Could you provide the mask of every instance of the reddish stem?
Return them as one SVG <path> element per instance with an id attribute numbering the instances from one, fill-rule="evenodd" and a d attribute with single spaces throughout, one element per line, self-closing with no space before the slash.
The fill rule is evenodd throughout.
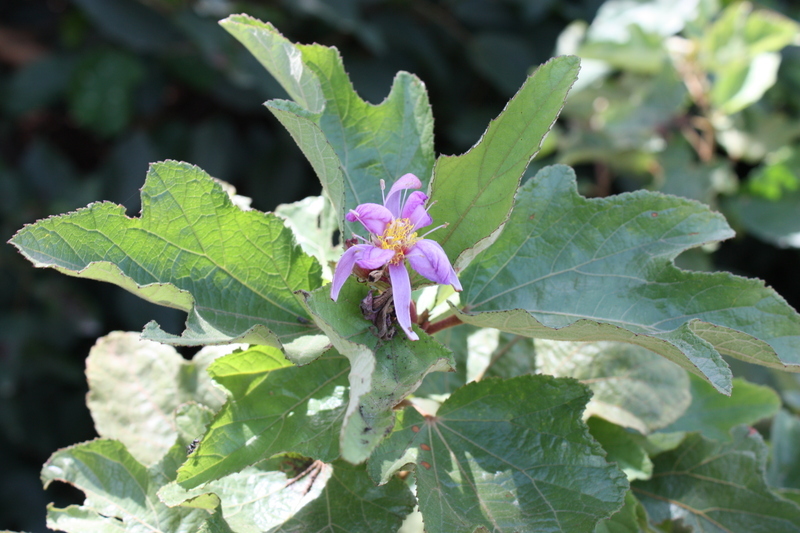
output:
<path id="1" fill-rule="evenodd" d="M 429 335 L 433 335 L 435 333 L 444 329 L 458 325 L 462 323 L 462 322 L 457 315 L 451 315 L 451 316 L 436 322 L 429 324 L 425 330 Z"/>

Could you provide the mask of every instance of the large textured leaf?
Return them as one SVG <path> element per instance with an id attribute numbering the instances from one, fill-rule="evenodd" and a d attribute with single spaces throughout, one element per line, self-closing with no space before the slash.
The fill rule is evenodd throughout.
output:
<path id="1" fill-rule="evenodd" d="M 206 347 L 195 355 L 192 362 L 188 362 L 170 346 L 140 339 L 139 333 L 114 332 L 99 339 L 88 355 L 86 372 L 90 390 L 86 398 L 97 432 L 101 437 L 119 440 L 139 462 L 148 465 L 162 458 L 174 443 L 177 436 L 177 428 L 173 418 L 174 411 L 183 403 L 194 401 L 216 411 L 226 400 L 225 392 L 213 384 L 206 371 L 208 364 L 217 357 L 235 349 L 235 347 Z"/>
<path id="2" fill-rule="evenodd" d="M 464 322 L 527 336 L 560 340 L 615 340 L 638 345 L 662 355 L 711 382 L 720 392 L 731 393 L 731 372 L 719 353 L 777 368 L 800 371 L 800 354 L 795 348 L 800 339 L 800 317 L 779 295 L 759 281 L 724 273 L 684 272 L 671 262 L 683 250 L 730 237 L 733 233 L 720 215 L 693 201 L 642 191 L 606 198 L 584 199 L 577 192 L 574 172 L 567 166 L 546 167 L 520 189 L 512 216 L 496 243 L 463 273 L 461 300 L 467 311 L 459 315 Z"/>
<path id="3" fill-rule="evenodd" d="M 208 174 L 190 164 L 168 161 L 151 165 L 142 193 L 142 216 L 134 219 L 126 217 L 124 207 L 108 203 L 95 203 L 75 212 L 42 220 L 19 231 L 10 241 L 36 266 L 52 268 L 69 275 L 114 283 L 149 301 L 186 311 L 189 315 L 185 332 L 180 337 L 166 333 L 152 321 L 145 327 L 144 337 L 162 342 L 189 345 L 244 342 L 279 346 L 316 330 L 304 317 L 306 313 L 292 291 L 314 289 L 321 284 L 319 264 L 296 246 L 291 232 L 278 217 L 253 210 L 244 212 L 232 204 L 227 194 Z"/>
<path id="4" fill-rule="evenodd" d="M 601 418 L 591 417 L 587 421 L 591 434 L 607 452 L 607 460 L 615 463 L 625 473 L 629 480 L 640 479 L 648 479 L 652 473 L 652 463 L 644 447 L 645 437 L 609 422 Z"/>
<path id="5" fill-rule="evenodd" d="M 601 448 L 589 435 L 580 415 L 589 397 L 589 390 L 573 380 L 530 375 L 504 380 L 494 378 L 472 383 L 455 391 L 434 416 L 423 416 L 412 409 L 405 410 L 402 425 L 375 451 L 368 464 L 372 478 L 386 482 L 391 474 L 408 463 L 415 463 L 419 505 L 428 532 L 471 533 L 480 526 L 494 532 L 543 531 L 578 533 L 593 531 L 596 523 L 621 507 L 628 486 L 624 474 L 604 460 Z"/>
<path id="6" fill-rule="evenodd" d="M 793 533 L 800 531 L 800 507 L 778 497 L 770 491 L 764 480 L 764 459 L 768 450 L 756 431 L 740 426 L 733 431 L 733 442 L 723 443 L 706 439 L 697 433 L 691 435 L 675 450 L 654 457 L 654 473 L 651 480 L 634 483 L 632 489 L 645 507 L 651 519 L 657 524 L 667 520 L 680 521 L 698 531 L 709 533 L 751 533 L 755 531 Z"/>
<path id="7" fill-rule="evenodd" d="M 536 367 L 540 372 L 558 377 L 571 377 L 580 380 L 591 388 L 594 394 L 587 407 L 587 415 L 596 415 L 621 426 L 632 428 L 644 434 L 667 425 L 681 416 L 691 402 L 688 377 L 684 370 L 643 348 L 619 343 L 601 342 L 584 343 L 551 341 L 538 338 L 535 342 L 536 350 Z"/>
<path id="8" fill-rule="evenodd" d="M 284 452 L 294 452 L 325 461 L 332 461 L 339 456 L 338 434 L 348 401 L 347 373 L 349 369 L 347 359 L 333 352 L 308 365 L 300 367 L 293 366 L 279 351 L 271 347 L 259 346 L 223 357 L 215 361 L 208 370 L 213 379 L 231 393 L 231 399 L 215 417 L 196 449 L 179 471 L 177 481 L 184 488 L 194 488 L 201 484 L 238 471 L 263 459 Z"/>
<path id="9" fill-rule="evenodd" d="M 328 286 L 324 287 L 307 296 L 307 304 L 315 321 L 328 336 L 336 349 L 350 360 L 350 402 L 347 408 L 341 438 L 342 458 L 354 463 L 364 462 L 394 424 L 394 407 L 417 388 L 425 376 L 432 372 L 452 370 L 455 365 L 451 352 L 432 338 L 419 331 L 420 339 L 412 342 L 401 332 L 389 341 L 380 340 L 374 333 L 375 327 L 362 316 L 360 304 L 368 289 L 351 278 L 344 286 L 336 303 L 331 300 Z"/>
<path id="10" fill-rule="evenodd" d="M 72 505 L 61 509 L 48 506 L 48 527 L 71 533 L 123 532 L 188 533 L 198 531 L 210 519 L 217 525 L 207 531 L 225 532 L 224 521 L 217 514 L 211 515 L 212 509 L 183 507 L 169 508 L 159 500 L 156 493 L 159 488 L 175 478 L 176 468 L 185 457 L 186 437 L 184 433 L 162 460 L 148 468 L 137 461 L 119 441 L 100 439 L 62 449 L 52 455 L 42 469 L 41 477 L 46 488 L 52 481 L 63 481 L 71 484 L 85 493 L 86 499 L 82 506 Z M 204 407 L 189 405 L 178 414 L 190 420 L 184 424 L 196 432 L 211 414 Z"/>
<path id="11" fill-rule="evenodd" d="M 364 202 L 381 202 L 380 179 L 389 184 L 407 172 L 414 173 L 426 184 L 430 179 L 434 156 L 433 151 L 432 114 L 424 84 L 415 76 L 402 72 L 396 76 L 388 97 L 379 105 L 372 105 L 361 99 L 354 91 L 337 50 L 319 45 L 294 45 L 286 39 L 271 25 L 243 15 L 234 15 L 222 21 L 221 25 L 243 43 L 283 86 L 294 101 L 272 100 L 265 104 L 287 129 L 312 165 L 337 212 L 337 219 L 342 223 L 345 212 Z"/>
<path id="12" fill-rule="evenodd" d="M 691 431 L 700 431 L 706 437 L 722 441 L 731 439 L 729 433 L 732 428 L 741 424 L 753 425 L 760 420 L 774 416 L 779 410 L 781 402 L 777 393 L 771 388 L 750 383 L 741 378 L 733 379 L 733 391 L 730 397 L 722 396 L 706 383 L 698 378 L 691 376 L 691 404 L 683 415 L 672 424 L 663 429 L 664 432 Z"/>
<path id="13" fill-rule="evenodd" d="M 441 156 L 436 162 L 431 194 L 433 204 L 429 212 L 437 224 L 448 223 L 447 227 L 437 230 L 435 237 L 458 270 L 464 268 L 477 254 L 492 242 L 497 230 L 506 222 L 513 203 L 513 195 L 529 162 L 538 151 L 545 136 L 559 115 L 568 91 L 577 77 L 580 61 L 576 56 L 566 56 L 552 59 L 540 67 L 531 75 L 499 116 L 491 123 L 479 142 L 465 154 L 458 156 Z"/>

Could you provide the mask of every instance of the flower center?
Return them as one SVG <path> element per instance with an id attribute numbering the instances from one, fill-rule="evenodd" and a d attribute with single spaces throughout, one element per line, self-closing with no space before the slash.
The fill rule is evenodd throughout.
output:
<path id="1" fill-rule="evenodd" d="M 382 236 L 376 236 L 376 245 L 383 249 L 392 249 L 396 254 L 390 262 L 397 263 L 404 259 L 404 254 L 408 248 L 412 247 L 417 240 L 417 234 L 414 230 L 414 226 L 410 219 L 405 218 L 401 219 L 393 219 L 386 228 Z"/>

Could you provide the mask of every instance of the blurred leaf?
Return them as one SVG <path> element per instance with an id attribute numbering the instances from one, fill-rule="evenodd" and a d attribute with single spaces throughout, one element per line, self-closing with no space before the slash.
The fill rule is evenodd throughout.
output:
<path id="1" fill-rule="evenodd" d="M 664 70 L 664 66 L 669 58 L 664 45 L 664 40 L 662 36 L 657 34 L 647 33 L 637 25 L 631 25 L 627 28 L 631 38 L 623 42 L 609 41 L 597 41 L 589 40 L 581 45 L 577 52 L 579 57 L 603 61 L 615 68 L 631 72 L 647 74 L 656 74 Z"/>
<path id="2" fill-rule="evenodd" d="M 771 492 L 764 481 L 763 459 L 766 454 L 766 448 L 758 433 L 745 427 L 737 427 L 733 433 L 733 441 L 722 443 L 706 439 L 698 433 L 689 435 L 682 445 L 673 451 L 654 457 L 654 472 L 651 480 L 634 482 L 631 489 L 644 505 L 652 521 L 657 524 L 667 520 L 679 521 L 696 531 L 735 533 L 749 533 L 760 531 L 788 533 L 800 531 L 800 507 L 780 498 Z"/>
<path id="3" fill-rule="evenodd" d="M 778 487 L 800 489 L 800 451 L 797 446 L 800 441 L 800 417 L 792 414 L 782 408 L 773 419 L 770 436 L 771 450 L 771 456 L 767 473 L 767 478 L 771 486 Z"/>
<path id="4" fill-rule="evenodd" d="M 68 81 L 75 66 L 75 60 L 70 56 L 54 54 L 28 64 L 14 73 L 10 80 L 8 90 L 4 97 L 3 105 L 6 111 L 13 116 L 17 116 L 41 109 L 53 103 L 67 91 Z"/>
<path id="5" fill-rule="evenodd" d="M 83 12 L 91 19 L 101 32 L 110 38 L 138 52 L 156 52 L 180 41 L 180 36 L 171 23 L 157 12 L 147 7 L 141 2 L 134 0 L 73 0 Z"/>
<path id="6" fill-rule="evenodd" d="M 323 196 L 311 197 L 289 204 L 281 204 L 275 210 L 275 214 L 284 219 L 293 232 L 298 243 L 306 253 L 316 258 L 322 267 L 324 279 L 332 280 L 332 272 L 330 264 L 338 259 L 342 253 L 339 246 L 333 247 L 334 232 L 338 229 L 338 221 L 330 203 Z"/>
<path id="7" fill-rule="evenodd" d="M 52 455 L 42 469 L 41 476 L 45 488 L 54 481 L 62 481 L 73 485 L 85 493 L 86 499 L 82 506 L 72 505 L 62 509 L 48 506 L 48 527 L 71 533 L 121 532 L 146 530 L 153 533 L 172 533 L 176 531 L 198 531 L 208 519 L 222 522 L 221 517 L 213 517 L 208 510 L 183 507 L 169 508 L 158 499 L 156 491 L 175 477 L 175 469 L 185 457 L 186 440 L 180 439 L 161 461 L 148 468 L 137 461 L 119 441 L 100 439 L 62 449 Z M 188 426 L 201 427 L 206 415 L 201 407 L 190 407 L 183 411 Z"/>
<path id="8" fill-rule="evenodd" d="M 133 104 L 134 92 L 144 76 L 144 67 L 136 56 L 112 49 L 101 49 L 90 53 L 82 58 L 72 76 L 69 97 L 69 109 L 71 114 L 80 125 L 88 128 L 100 136 L 111 136 L 119 133 L 127 127 L 133 115 Z"/>
<path id="9" fill-rule="evenodd" d="M 508 380 L 490 379 L 469 384 L 455 391 L 434 416 L 422 416 L 413 409 L 406 409 L 402 423 L 372 455 L 368 467 L 372 478 L 386 482 L 394 472 L 408 463 L 414 463 L 419 505 L 428 532 L 471 533 L 480 526 L 492 531 L 530 531 L 549 530 L 576 533 L 593 531 L 598 520 L 609 516 L 622 505 L 627 482 L 621 472 L 604 461 L 602 450 L 589 436 L 581 419 L 581 412 L 589 396 L 588 389 L 572 380 L 528 375 Z"/>
<path id="10" fill-rule="evenodd" d="M 587 424 L 592 435 L 607 452 L 607 461 L 616 464 L 626 475 L 629 481 L 637 479 L 649 479 L 652 474 L 653 465 L 642 445 L 645 439 L 640 435 L 600 418 L 592 417 L 587 420 Z"/>
<path id="11" fill-rule="evenodd" d="M 700 40 L 699 59 L 715 78 L 711 91 L 711 102 L 724 113 L 731 114 L 741 110 L 757 101 L 776 81 L 780 57 L 776 52 L 797 40 L 800 35 L 800 24 L 773 11 L 755 10 L 749 2 L 736 2 L 730 4 Z"/>
<path id="12" fill-rule="evenodd" d="M 425 376 L 433 372 L 452 370 L 455 364 L 451 352 L 431 337 L 418 330 L 419 340 L 411 341 L 401 332 L 389 340 L 382 340 L 374 332 L 375 326 L 363 316 L 360 305 L 368 290 L 351 277 L 345 284 L 336 303 L 331 300 L 328 286 L 323 287 L 306 296 L 306 302 L 316 324 L 327 334 L 335 348 L 350 360 L 350 397 L 340 439 L 342 458 L 353 463 L 364 462 L 395 424 L 395 406 L 417 389 Z"/>
<path id="13" fill-rule="evenodd" d="M 344 213 L 364 202 L 381 202 L 380 179 L 391 185 L 398 178 L 409 172 L 418 176 L 425 186 L 429 182 L 433 160 L 432 115 L 424 85 L 417 77 L 404 72 L 397 74 L 389 95 L 380 105 L 374 106 L 361 99 L 354 91 L 344 68 L 338 50 L 318 45 L 294 45 L 282 36 L 273 26 L 242 15 L 227 18 L 220 23 L 247 47 L 266 69 L 278 80 L 294 101 L 271 100 L 266 105 L 287 129 L 312 165 L 337 213 L 337 219 L 343 225 Z"/>
<path id="14" fill-rule="evenodd" d="M 625 498 L 625 506 L 609 518 L 601 521 L 597 524 L 594 533 L 648 533 L 652 531 L 649 526 L 647 516 L 643 506 L 636 498 L 631 491 L 627 491 Z"/>
<path id="15" fill-rule="evenodd" d="M 308 365 L 300 367 L 293 366 L 276 348 L 261 346 L 221 357 L 207 369 L 212 378 L 230 392 L 231 399 L 215 417 L 196 449 L 179 471 L 177 480 L 181 487 L 189 489 L 238 471 L 263 459 L 283 452 L 294 452 L 325 461 L 332 461 L 339 456 L 339 431 L 348 401 L 347 373 L 349 368 L 347 360 L 334 352 Z"/>
<path id="16" fill-rule="evenodd" d="M 730 440 L 730 430 L 740 424 L 752 425 L 761 420 L 775 415 L 780 407 L 780 399 L 776 392 L 767 387 L 753 384 L 739 378 L 733 379 L 733 390 L 730 397 L 721 395 L 704 381 L 694 376 L 690 376 L 692 403 L 681 418 L 663 429 L 664 432 L 690 431 L 701 431 L 705 437 L 722 441 Z"/>
<path id="17" fill-rule="evenodd" d="M 88 355 L 86 373 L 90 389 L 86 399 L 100 437 L 119 440 L 140 463 L 148 465 L 160 459 L 175 442 L 177 429 L 172 416 L 179 405 L 191 401 L 197 402 L 216 412 L 226 400 L 225 393 L 213 385 L 205 370 L 213 359 L 235 348 L 234 346 L 206 348 L 197 353 L 192 362 L 188 362 L 170 346 L 140 339 L 138 333 L 114 332 L 99 339 Z"/>
<path id="18" fill-rule="evenodd" d="M 43 220 L 20 230 L 10 241 L 36 266 L 53 268 L 65 274 L 115 283 L 151 302 L 183 310 L 190 315 L 182 337 L 166 333 L 153 321 L 145 327 L 144 338 L 172 344 L 194 345 L 245 342 L 278 346 L 316 330 L 299 320 L 306 314 L 292 291 L 313 289 L 320 285 L 320 269 L 315 260 L 302 252 L 280 218 L 253 210 L 244 212 L 235 207 L 220 186 L 203 171 L 186 163 L 164 162 L 151 165 L 142 193 L 142 217 L 135 219 L 126 218 L 123 207 L 108 203 L 94 203 L 76 212 Z"/>
<path id="19" fill-rule="evenodd" d="M 784 248 L 800 248 L 800 194 L 800 190 L 789 193 L 784 193 L 780 199 L 773 201 L 761 198 L 744 196 L 742 195 L 726 199 L 723 205 L 736 221 L 742 224 L 748 232 L 768 243 Z"/>
<path id="20" fill-rule="evenodd" d="M 677 269 L 670 261 L 683 250 L 731 237 L 732 233 L 722 216 L 695 202 L 644 191 L 606 198 L 586 199 L 577 194 L 574 171 L 566 166 L 545 167 L 520 189 L 511 218 L 496 243 L 462 274 L 464 312 L 458 312 L 462 321 L 481 327 L 493 327 L 519 335 L 560 340 L 614 340 L 639 345 L 663 356 L 710 381 L 720 392 L 731 392 L 731 373 L 719 352 L 747 361 L 786 370 L 800 370 L 800 359 L 793 347 L 800 334 L 800 316 L 763 282 L 723 273 L 688 272 Z"/>
<path id="21" fill-rule="evenodd" d="M 535 343 L 537 354 L 536 365 L 539 372 L 559 377 L 574 377 L 590 387 L 594 393 L 586 408 L 586 416 L 595 415 L 621 426 L 633 428 L 644 434 L 669 424 L 682 415 L 691 402 L 687 373 L 676 365 L 643 348 L 619 343 L 601 342 L 585 343 L 552 341 L 537 339 Z"/>
<path id="22" fill-rule="evenodd" d="M 459 156 L 441 156 L 437 159 L 431 191 L 432 204 L 429 211 L 434 221 L 450 225 L 436 231 L 436 240 L 441 244 L 457 271 L 465 267 L 482 250 L 494 242 L 498 230 L 507 222 L 513 202 L 513 197 L 525 169 L 561 111 L 566 95 L 576 78 L 579 68 L 579 58 L 568 56 L 553 59 L 541 66 L 531 75 L 499 116 L 493 120 L 479 142 L 467 152 Z"/>
<path id="23" fill-rule="evenodd" d="M 631 39 L 632 26 L 648 33 L 657 34 L 666 37 L 673 35 L 682 31 L 686 24 L 697 16 L 699 0 L 685 0 L 677 3 L 669 0 L 639 1 L 618 0 L 607 0 L 601 5 L 588 31 L 588 37 L 591 41 L 600 42 L 625 42 Z"/>

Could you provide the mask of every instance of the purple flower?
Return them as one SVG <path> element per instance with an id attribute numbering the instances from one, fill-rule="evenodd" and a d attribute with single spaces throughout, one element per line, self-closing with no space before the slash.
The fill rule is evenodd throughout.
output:
<path id="1" fill-rule="evenodd" d="M 406 258 L 414 270 L 431 281 L 441 284 L 451 284 L 458 292 L 463 289 L 442 247 L 435 241 L 423 238 L 417 236 L 417 230 L 431 224 L 432 220 L 424 206 L 429 197 L 418 190 L 406 195 L 404 190 L 421 188 L 422 184 L 416 176 L 409 173 L 398 179 L 391 188 L 382 205 L 371 203 L 360 204 L 346 215 L 346 219 L 351 222 L 359 221 L 370 233 L 370 239 L 360 244 L 355 244 L 346 250 L 336 266 L 331 289 L 331 297 L 335 302 L 343 285 L 355 266 L 368 270 L 387 269 L 392 288 L 397 321 L 411 340 L 418 340 L 418 336 L 411 330 L 411 290 L 410 279 L 405 264 Z"/>

